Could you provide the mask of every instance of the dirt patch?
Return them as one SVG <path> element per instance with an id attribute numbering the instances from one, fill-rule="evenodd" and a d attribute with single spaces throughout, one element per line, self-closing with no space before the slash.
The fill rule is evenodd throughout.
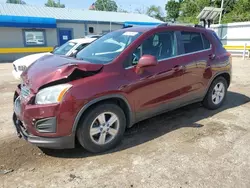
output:
<path id="1" fill-rule="evenodd" d="M 213 111 L 207 110 L 199 104 L 194 104 L 141 122 L 126 131 L 123 141 L 118 147 L 108 152 L 100 154 L 91 154 L 79 147 L 71 150 L 41 150 L 23 140 L 16 137 L 11 119 L 12 111 L 12 95 L 17 83 L 11 75 L 12 65 L 8 64 L 0 65 L 0 96 L 4 99 L 0 105 L 1 109 L 0 117 L 0 171 L 7 170 L 14 170 L 4 175 L 0 175 L 0 187 L 39 187 L 112 187 L 250 187 L 250 181 L 249 177 L 250 171 L 250 120 L 249 116 L 250 110 L 250 78 L 247 74 L 250 69 L 250 61 L 235 60 L 233 66 L 233 80 L 229 90 L 226 102 L 220 109 Z"/>
<path id="2" fill-rule="evenodd" d="M 196 142 L 200 139 L 202 139 L 206 137 L 212 137 L 221 136 L 225 135 L 228 129 L 225 125 L 220 122 L 219 122 L 214 121 L 210 122 L 206 124 L 206 128 L 202 129 L 203 130 L 194 135 L 191 139 L 187 140 L 187 142 Z"/>
<path id="3" fill-rule="evenodd" d="M 12 169 L 16 170 L 20 168 L 20 167 L 38 159 L 41 158 L 44 153 L 43 153 L 37 148 L 28 144 L 23 140 L 19 139 L 13 139 L 15 140 L 7 141 L 3 141 L 0 146 L 1 150 L 0 155 L 0 166 L 2 170 L 5 169 Z"/>

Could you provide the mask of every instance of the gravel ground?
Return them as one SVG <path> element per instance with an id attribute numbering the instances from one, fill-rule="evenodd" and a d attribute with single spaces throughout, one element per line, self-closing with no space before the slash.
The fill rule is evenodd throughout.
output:
<path id="1" fill-rule="evenodd" d="M 140 187 L 183 187 L 229 187 L 250 188 L 250 117 L 248 116 L 250 111 L 250 79 L 249 75 L 250 65 L 250 60 L 233 59 L 233 77 L 232 84 L 229 89 L 227 100 L 223 107 L 214 111 L 207 110 L 199 104 L 194 104 L 147 120 L 139 123 L 127 131 L 121 145 L 115 149 L 106 153 L 98 155 L 91 154 L 80 148 L 69 150 L 52 150 L 44 152 L 16 137 L 11 121 L 12 109 L 12 96 L 17 82 L 11 76 L 12 64 L 0 64 L 0 94 L 2 101 L 0 105 L 0 172 L 11 170 L 6 174 L 0 174 L 0 187 L 6 188 L 12 187 L 25 188 L 34 187 L 38 188 L 47 187 Z"/>

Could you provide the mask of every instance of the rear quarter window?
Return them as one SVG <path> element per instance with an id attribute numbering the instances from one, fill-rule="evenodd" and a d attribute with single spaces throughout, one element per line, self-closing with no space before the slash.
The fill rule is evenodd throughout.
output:
<path id="1" fill-rule="evenodd" d="M 217 34 L 214 32 L 213 33 L 214 38 L 218 41 L 218 42 L 222 47 L 223 45 Z"/>
<path id="2" fill-rule="evenodd" d="M 204 34 L 202 34 L 203 42 L 204 49 L 208 49 L 211 48 L 211 43 L 210 42 Z"/>

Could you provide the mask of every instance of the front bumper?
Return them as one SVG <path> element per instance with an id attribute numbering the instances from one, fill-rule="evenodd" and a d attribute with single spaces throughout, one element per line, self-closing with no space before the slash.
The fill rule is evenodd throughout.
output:
<path id="1" fill-rule="evenodd" d="M 32 144 L 42 148 L 59 149 L 63 149 L 74 148 L 75 144 L 75 138 L 73 135 L 60 137 L 42 137 L 31 135 L 23 125 L 23 124 L 17 117 L 15 113 L 13 115 L 13 123 L 16 129 L 18 137 L 20 138 L 24 138 L 27 141 Z"/>

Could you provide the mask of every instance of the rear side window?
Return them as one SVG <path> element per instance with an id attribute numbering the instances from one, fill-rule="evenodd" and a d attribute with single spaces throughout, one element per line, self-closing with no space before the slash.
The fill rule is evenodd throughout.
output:
<path id="1" fill-rule="evenodd" d="M 211 43 L 210 42 L 203 33 L 202 35 L 203 41 L 204 49 L 209 49 L 211 47 Z"/>
<path id="2" fill-rule="evenodd" d="M 184 53 L 191 53 L 199 51 L 206 49 L 209 49 L 211 45 L 209 41 L 205 36 L 205 35 L 198 32 L 190 32 L 182 31 L 181 33 L 183 45 L 184 45 Z"/>

